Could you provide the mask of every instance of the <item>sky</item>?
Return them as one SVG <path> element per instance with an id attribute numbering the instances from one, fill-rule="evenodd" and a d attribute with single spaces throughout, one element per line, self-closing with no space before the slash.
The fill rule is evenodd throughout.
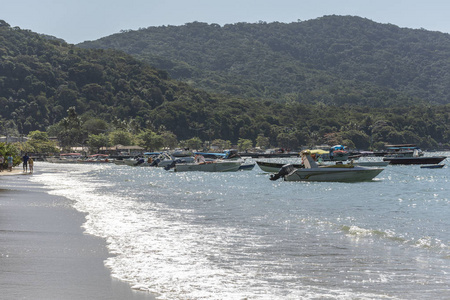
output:
<path id="1" fill-rule="evenodd" d="M 423 28 L 427 30 L 450 33 L 450 19 L 447 15 L 450 11 L 450 1 L 439 0 L 284 0 L 0 0 L 0 19 L 5 21 L 12 26 L 54 36 L 74 44 L 89 40 L 95 40 L 125 30 L 135 30 L 152 26 L 173 25 L 182 25 L 196 21 L 223 25 L 241 22 L 256 23 L 260 21 L 289 23 L 314 19 L 327 15 L 347 15 L 363 17 L 379 23 L 389 24 L 416 29 Z"/>

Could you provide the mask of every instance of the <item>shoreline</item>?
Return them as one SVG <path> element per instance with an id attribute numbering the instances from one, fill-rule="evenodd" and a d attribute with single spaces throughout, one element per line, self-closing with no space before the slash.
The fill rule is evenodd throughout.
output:
<path id="1" fill-rule="evenodd" d="M 22 168 L 16 168 L 11 172 L 5 171 L 0 173 L 0 263 L 2 267 L 0 274 L 0 288 L 5 299 L 61 299 L 65 300 L 86 299 L 119 299 L 156 300 L 155 295 L 144 291 L 133 290 L 129 284 L 111 277 L 111 272 L 103 263 L 110 255 L 106 247 L 106 241 L 101 238 L 84 233 L 82 225 L 85 221 L 85 215 L 72 207 L 72 202 L 68 198 L 48 194 L 40 185 L 30 181 L 27 175 L 39 176 L 39 172 L 31 173 L 23 173 Z"/>

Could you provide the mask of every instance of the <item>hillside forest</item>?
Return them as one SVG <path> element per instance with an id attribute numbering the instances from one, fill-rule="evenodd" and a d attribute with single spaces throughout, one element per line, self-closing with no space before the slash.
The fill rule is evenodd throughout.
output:
<path id="1" fill-rule="evenodd" d="M 0 135 L 37 135 L 43 131 L 49 136 L 58 136 L 62 146 L 111 144 L 121 142 L 143 145 L 149 150 L 170 146 L 185 145 L 189 141 L 217 141 L 225 144 L 296 149 L 302 146 L 321 144 L 344 144 L 352 148 L 367 149 L 382 147 L 386 143 L 415 143 L 424 148 L 433 149 L 450 146 L 449 68 L 450 40 L 448 34 L 399 28 L 393 25 L 378 24 L 362 18 L 330 16 L 310 21 L 287 24 L 278 23 L 238 24 L 221 26 L 196 22 L 182 26 L 163 26 L 124 32 L 95 41 L 74 46 L 54 37 L 42 35 L 0 22 Z"/>

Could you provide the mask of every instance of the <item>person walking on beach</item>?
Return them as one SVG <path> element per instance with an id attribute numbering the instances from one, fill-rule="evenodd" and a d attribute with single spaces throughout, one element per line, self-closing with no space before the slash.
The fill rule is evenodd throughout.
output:
<path id="1" fill-rule="evenodd" d="M 11 173 L 12 170 L 13 164 L 13 159 L 12 155 L 10 155 L 7 157 L 8 165 L 8 169 Z"/>
<path id="2" fill-rule="evenodd" d="M 4 158 L 2 154 L 0 154 L 0 172 L 4 172 L 3 171 Z"/>
<path id="3" fill-rule="evenodd" d="M 23 163 L 23 171 L 26 172 L 28 171 L 28 163 L 29 157 L 27 153 L 24 153 L 26 154 L 22 157 Z"/>
<path id="4" fill-rule="evenodd" d="M 28 162 L 30 173 L 33 173 L 34 163 L 33 159 L 30 157 L 28 161 Z"/>

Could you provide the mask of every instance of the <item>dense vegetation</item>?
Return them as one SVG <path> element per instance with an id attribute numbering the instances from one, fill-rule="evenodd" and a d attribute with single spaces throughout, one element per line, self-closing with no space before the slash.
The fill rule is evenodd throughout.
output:
<path id="1" fill-rule="evenodd" d="M 360 17 L 327 16 L 318 19 L 287 24 L 261 22 L 257 24 L 239 23 L 222 26 L 197 22 L 187 24 L 183 26 L 163 26 L 124 32 L 90 42 L 81 43 L 80 47 L 120 49 L 169 72 L 172 77 L 187 82 L 196 87 L 223 94 L 272 99 L 293 100 L 305 103 L 321 102 L 339 105 L 343 103 L 381 107 L 421 102 L 436 104 L 450 104 L 450 35 L 437 32 L 400 28 L 396 26 L 380 24 Z"/>
<path id="2" fill-rule="evenodd" d="M 45 131 L 52 136 L 58 136 L 63 146 L 87 144 L 93 148 L 121 141 L 144 145 L 149 149 L 175 145 L 177 141 L 185 140 L 193 142 L 215 140 L 225 145 L 236 144 L 245 145 L 276 146 L 294 149 L 302 145 L 342 143 L 364 149 L 386 143 L 417 143 L 425 148 L 437 148 L 439 142 L 448 146 L 450 134 L 449 122 L 450 106 L 439 99 L 432 101 L 412 97 L 401 91 L 338 77 L 323 69 L 313 69 L 311 62 L 302 62 L 301 67 L 287 61 L 279 66 L 274 56 L 273 61 L 282 75 L 292 65 L 292 76 L 298 79 L 307 78 L 309 92 L 299 96 L 294 89 L 298 86 L 285 80 L 284 85 L 291 90 L 291 96 L 278 97 L 269 82 L 273 75 L 262 64 L 259 74 L 260 80 L 257 84 L 249 73 L 246 81 L 243 75 L 228 75 L 245 84 L 239 87 L 243 92 L 210 93 L 171 79 L 166 71 L 153 68 L 148 64 L 120 51 L 111 49 L 82 49 L 58 39 L 11 27 L 0 20 L 0 134 L 28 134 L 34 130 Z M 221 84 L 230 85 L 223 76 L 210 71 L 210 80 Z M 244 87 L 247 82 L 257 90 L 263 87 L 267 92 L 263 98 Z M 235 64 L 235 57 L 223 55 L 223 64 Z M 195 23 L 184 27 L 221 28 L 216 26 Z M 261 32 L 270 24 L 247 24 Z M 195 54 L 199 61 L 208 60 L 208 55 Z M 254 44 L 255 51 L 264 51 L 264 47 Z M 32 136 L 42 138 L 41 132 L 34 132 Z M 237 62 L 244 65 L 247 55 Z M 408 103 L 408 106 L 391 105 L 395 103 Z M 194 41 L 198 34 L 191 33 Z M 195 67 L 195 73 L 203 69 Z M 362 99 L 353 102 L 347 99 Z M 346 95 L 339 99 L 338 94 Z"/>

